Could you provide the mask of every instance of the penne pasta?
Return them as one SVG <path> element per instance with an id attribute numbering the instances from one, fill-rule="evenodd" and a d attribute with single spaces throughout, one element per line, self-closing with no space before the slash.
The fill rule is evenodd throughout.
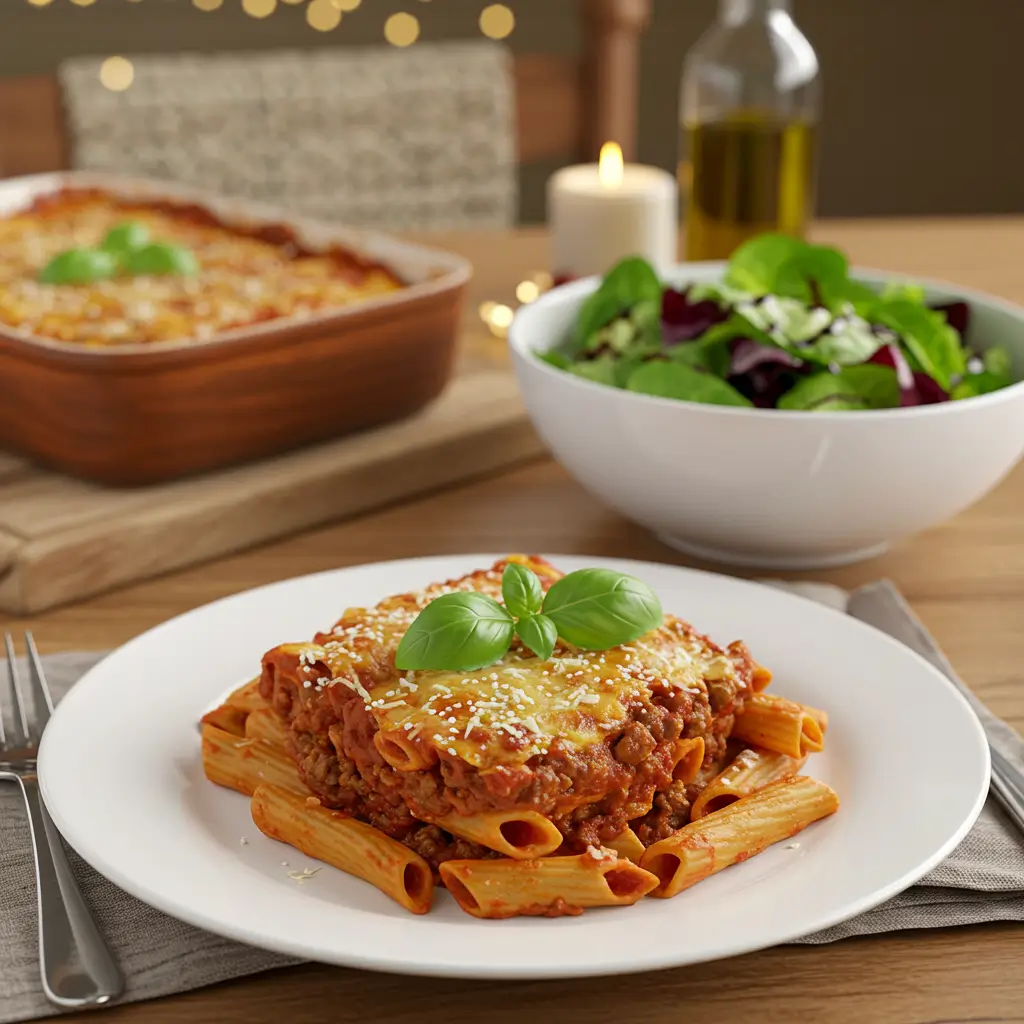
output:
<path id="1" fill-rule="evenodd" d="M 645 851 L 645 847 L 632 829 L 627 827 L 621 834 L 611 841 L 604 843 L 605 847 L 617 853 L 620 858 L 624 858 L 636 864 L 639 863 Z"/>
<path id="2" fill-rule="evenodd" d="M 424 914 L 430 909 L 433 897 L 433 881 L 429 865 L 418 854 L 376 829 L 345 814 L 322 807 L 314 797 L 301 795 L 273 785 L 259 785 L 252 796 L 251 808 L 253 821 L 264 835 L 291 845 L 303 853 L 368 882 L 413 913 Z"/>
<path id="3" fill-rule="evenodd" d="M 826 784 L 804 776 L 778 780 L 756 793 L 708 815 L 649 847 L 641 861 L 641 867 L 657 876 L 659 884 L 651 895 L 668 898 L 730 865 L 756 855 L 772 844 L 794 835 L 813 822 L 838 810 L 838 797 Z"/>
<path id="4" fill-rule="evenodd" d="M 798 773 L 806 758 L 791 758 L 786 755 L 757 748 L 748 748 L 740 753 L 729 766 L 709 782 L 694 801 L 691 810 L 691 821 L 695 821 L 763 788 L 776 780 L 791 777 Z"/>
<path id="5" fill-rule="evenodd" d="M 751 680 L 751 687 L 754 692 L 760 692 L 766 689 L 770 684 L 773 678 L 772 672 L 768 669 L 762 666 L 755 664 Z"/>
<path id="6" fill-rule="evenodd" d="M 543 857 L 555 851 L 563 842 L 563 835 L 552 822 L 537 811 L 529 810 L 508 810 L 466 815 L 451 814 L 423 819 L 440 826 L 455 835 L 478 843 L 513 859 L 522 860 Z"/>
<path id="7" fill-rule="evenodd" d="M 421 745 L 395 731 L 386 734 L 379 731 L 373 735 L 373 746 L 389 765 L 400 771 L 416 771 L 428 769 L 438 761 L 438 755 L 432 747 Z"/>
<path id="8" fill-rule="evenodd" d="M 202 730 L 202 761 L 205 775 L 210 781 L 251 796 L 258 785 L 267 782 L 308 796 L 309 792 L 302 782 L 296 766 L 289 756 L 282 751 L 263 742 L 252 738 L 242 738 L 206 724 Z"/>
<path id="9" fill-rule="evenodd" d="M 207 712 L 201 719 L 201 724 L 213 726 L 223 731 L 239 737 L 245 737 L 246 722 L 250 713 L 246 710 L 237 706 L 228 704 L 223 704 Z"/>
<path id="10" fill-rule="evenodd" d="M 813 717 L 821 729 L 823 734 L 827 731 L 829 723 L 829 717 L 827 712 L 821 709 L 814 708 L 807 705 L 803 705 L 805 711 Z"/>
<path id="11" fill-rule="evenodd" d="M 627 860 L 621 859 L 611 850 L 590 848 L 582 855 L 540 858 L 528 861 L 494 860 L 450 860 L 440 864 L 440 874 L 447 888 L 463 910 L 477 918 L 507 918 L 519 916 L 544 916 L 551 917 L 580 914 L 587 907 L 626 905 L 634 903 L 653 890 L 659 882 L 655 876 Z"/>
<path id="12" fill-rule="evenodd" d="M 676 742 L 674 753 L 675 761 L 672 774 L 673 781 L 692 782 L 697 776 L 703 764 L 705 753 L 705 741 L 701 736 L 694 739 L 681 739 Z"/>
<path id="13" fill-rule="evenodd" d="M 822 749 L 824 732 L 818 717 L 825 713 L 777 696 L 757 692 L 736 718 L 731 738 L 795 758 L 801 758 Z"/>
<path id="14" fill-rule="evenodd" d="M 249 738 L 260 740 L 282 751 L 286 751 L 288 747 L 287 733 L 278 714 L 268 707 L 262 707 L 250 712 L 245 720 L 244 735 Z"/>
<path id="15" fill-rule="evenodd" d="M 230 693 L 224 703 L 247 711 L 251 711 L 261 708 L 266 707 L 266 703 L 260 695 L 259 686 L 259 678 L 250 681 Z"/>

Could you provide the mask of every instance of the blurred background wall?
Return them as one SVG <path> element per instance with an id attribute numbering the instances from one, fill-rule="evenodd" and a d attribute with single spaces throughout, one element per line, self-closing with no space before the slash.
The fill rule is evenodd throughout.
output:
<path id="1" fill-rule="evenodd" d="M 794 0 L 794 15 L 817 49 L 824 71 L 825 97 L 818 211 L 831 216 L 1024 213 L 1024 137 L 1017 131 L 1022 90 L 1017 41 L 1024 37 L 1024 0 Z M 421 41 L 481 37 L 477 19 L 486 0 L 364 0 L 331 32 L 317 32 L 306 23 L 302 8 L 281 2 L 271 16 L 258 20 L 244 13 L 240 0 L 225 0 L 219 9 L 204 13 L 189 0 L 84 0 L 86 6 L 63 0 L 36 7 L 27 0 L 0 0 L 0 76 L 50 72 L 69 56 L 382 44 L 387 15 L 405 9 L 421 21 Z M 682 55 L 712 21 L 716 0 L 654 0 L 654 21 L 643 42 L 639 156 L 642 161 L 673 168 L 677 151 L 676 104 Z M 508 44 L 521 53 L 574 53 L 580 45 L 576 0 L 505 0 L 517 17 Z M 543 184 L 553 167 L 533 165 L 521 169 L 521 216 L 526 222 L 543 219 Z"/>

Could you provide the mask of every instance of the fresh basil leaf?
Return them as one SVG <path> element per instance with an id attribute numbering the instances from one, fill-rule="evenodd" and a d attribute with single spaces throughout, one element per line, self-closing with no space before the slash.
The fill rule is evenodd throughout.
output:
<path id="1" fill-rule="evenodd" d="M 781 269 L 795 255 L 801 244 L 797 239 L 774 233 L 766 233 L 749 240 L 736 249 L 729 260 L 724 279 L 727 286 L 740 290 L 756 297 L 774 292 Z"/>
<path id="2" fill-rule="evenodd" d="M 140 249 L 150 242 L 150 231 L 144 223 L 128 221 L 117 225 L 108 232 L 101 245 L 102 249 L 118 254 L 125 253 Z"/>
<path id="3" fill-rule="evenodd" d="M 904 282 L 890 281 L 883 286 L 880 296 L 882 300 L 904 300 L 921 305 L 925 305 L 925 290 L 921 286 Z"/>
<path id="4" fill-rule="evenodd" d="M 646 301 L 661 302 L 662 286 L 656 273 L 649 263 L 640 257 L 628 257 L 615 266 L 605 277 L 598 289 L 586 299 L 578 316 L 574 333 L 574 341 L 577 347 L 585 345 L 594 333 L 638 304 Z"/>
<path id="5" fill-rule="evenodd" d="M 717 350 L 713 348 L 707 349 L 698 341 L 691 341 L 677 344 L 671 347 L 666 354 L 669 361 L 683 365 L 714 373 L 718 376 L 725 376 L 721 373 L 713 370 L 709 365 L 709 356 Z"/>
<path id="6" fill-rule="evenodd" d="M 750 407 L 752 403 L 722 379 L 712 374 L 678 362 L 652 361 L 644 364 L 631 375 L 626 386 L 628 390 L 638 393 L 708 404 Z"/>
<path id="7" fill-rule="evenodd" d="M 617 318 L 590 336 L 585 345 L 586 351 L 593 351 L 607 347 L 619 352 L 627 348 L 637 335 L 637 329 L 627 316 Z"/>
<path id="8" fill-rule="evenodd" d="M 1013 383 L 1011 361 L 1007 350 L 999 346 L 995 346 L 986 350 L 982 355 L 983 365 L 986 371 L 996 376 L 1005 378 L 1007 387 Z"/>
<path id="9" fill-rule="evenodd" d="M 521 618 L 517 624 L 517 632 L 522 643 L 538 657 L 546 662 L 552 655 L 557 639 L 557 629 L 551 618 L 542 614 L 535 614 Z"/>
<path id="10" fill-rule="evenodd" d="M 131 274 L 160 276 L 169 275 L 195 275 L 199 269 L 198 261 L 192 251 L 182 246 L 166 243 L 151 243 L 139 249 L 129 250 L 120 254 L 123 267 Z"/>
<path id="11" fill-rule="evenodd" d="M 609 569 L 591 568 L 572 572 L 552 585 L 544 599 L 543 612 L 554 624 L 560 638 L 582 649 L 605 650 L 634 640 L 660 625 L 664 616 L 660 602 L 651 588 L 636 578 Z"/>
<path id="12" fill-rule="evenodd" d="M 502 578 L 502 594 L 506 610 L 517 618 L 527 616 L 539 611 L 543 600 L 543 592 L 538 576 L 519 562 L 509 562 L 505 569 Z"/>
<path id="13" fill-rule="evenodd" d="M 639 355 L 635 356 L 624 356 L 615 361 L 614 370 L 614 386 L 624 390 L 629 379 L 635 371 L 647 361 L 647 357 Z"/>
<path id="14" fill-rule="evenodd" d="M 507 652 L 514 635 L 514 621 L 508 611 L 492 598 L 476 592 L 455 592 L 435 598 L 417 616 L 400 642 L 395 659 L 396 667 L 402 670 L 472 671 L 493 664 Z"/>
<path id="15" fill-rule="evenodd" d="M 821 298 L 825 305 L 836 315 L 847 315 L 854 313 L 870 321 L 870 313 L 879 299 L 877 291 L 869 286 L 855 280 L 847 279 L 842 281 L 836 280 L 825 282 L 820 285 Z"/>
<path id="16" fill-rule="evenodd" d="M 1002 377 L 984 371 L 977 374 L 970 374 L 954 387 L 950 393 L 950 399 L 955 400 L 962 400 L 1001 390 L 1008 386 L 1008 382 Z"/>
<path id="17" fill-rule="evenodd" d="M 661 306 L 660 283 L 658 298 L 645 299 L 635 304 L 629 312 L 629 319 L 639 332 L 649 331 L 655 327 L 660 334 L 661 322 Z"/>
<path id="18" fill-rule="evenodd" d="M 896 372 L 891 368 L 873 363 L 845 368 L 838 373 L 819 373 L 804 377 L 778 400 L 778 409 L 811 411 L 876 409 L 899 407 L 900 393 Z"/>
<path id="19" fill-rule="evenodd" d="M 118 269 L 118 262 L 114 254 L 106 251 L 81 248 L 73 248 L 58 254 L 40 271 L 39 279 L 42 283 L 59 285 L 64 284 L 87 284 L 113 277 Z"/>
<path id="20" fill-rule="evenodd" d="M 959 334 L 947 322 L 944 314 L 905 299 L 894 299 L 879 303 L 874 313 L 875 321 L 893 330 L 923 372 L 934 379 L 945 390 L 949 392 L 952 378 L 963 375 L 966 367 L 966 357 Z"/>
<path id="21" fill-rule="evenodd" d="M 559 369 L 564 370 L 570 369 L 573 364 L 571 359 L 561 351 L 555 350 L 544 352 L 539 352 L 535 353 L 539 359 Z"/>
<path id="22" fill-rule="evenodd" d="M 788 236 L 768 233 L 754 238 L 739 247 L 729 261 L 725 279 L 727 285 L 747 292 L 754 296 L 773 295 L 811 302 L 816 298 L 815 289 L 822 294 L 839 289 L 848 281 L 848 264 L 843 254 L 833 248 L 811 245 Z"/>
<path id="23" fill-rule="evenodd" d="M 617 386 L 616 373 L 616 361 L 613 356 L 605 355 L 596 359 L 577 362 L 569 366 L 569 372 L 590 381 L 609 386 Z"/>
<path id="24" fill-rule="evenodd" d="M 754 296 L 744 290 L 731 286 L 723 281 L 716 283 L 696 283 L 688 286 L 683 285 L 691 302 L 695 303 L 707 300 L 712 300 L 722 307 L 726 308 L 743 302 L 750 301 Z"/>
<path id="25" fill-rule="evenodd" d="M 999 346 L 985 351 L 981 357 L 979 372 L 970 372 L 972 368 L 977 368 L 978 362 L 972 358 L 968 364 L 968 374 L 952 389 L 951 398 L 957 400 L 985 394 L 1011 386 L 1014 382 L 1009 354 Z"/>

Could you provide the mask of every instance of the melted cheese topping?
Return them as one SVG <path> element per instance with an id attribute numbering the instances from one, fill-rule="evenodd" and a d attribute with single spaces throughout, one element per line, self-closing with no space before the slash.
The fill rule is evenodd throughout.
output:
<path id="1" fill-rule="evenodd" d="M 405 631 L 422 608 L 437 595 L 456 590 L 478 590 L 500 600 L 500 571 L 492 570 L 383 602 L 374 608 L 350 610 L 321 643 L 294 647 L 301 663 L 326 665 L 330 674 L 305 684 L 318 687 L 343 685 L 357 693 L 383 733 L 401 735 L 416 745 L 426 744 L 481 769 L 522 764 L 534 756 L 547 754 L 555 738 L 576 748 L 588 746 L 621 729 L 629 719 L 628 705 L 639 696 L 650 696 L 652 687 L 687 691 L 699 698 L 707 695 L 705 680 L 735 673 L 734 664 L 678 619 L 667 617 L 663 626 L 632 643 L 606 651 L 582 651 L 559 644 L 552 658 L 544 662 L 517 643 L 498 663 L 476 672 L 398 671 L 393 666 L 394 652 Z"/>
<path id="2" fill-rule="evenodd" d="M 72 196 L 59 198 L 43 208 L 0 220 L 0 322 L 39 336 L 91 346 L 208 339 L 225 330 L 282 317 L 303 317 L 403 287 L 386 268 L 342 262 L 330 255 L 302 255 L 289 243 L 277 244 L 146 205 L 127 206 L 101 195 Z M 201 266 L 197 276 L 121 276 L 84 285 L 40 283 L 37 275 L 55 255 L 73 247 L 98 247 L 110 229 L 129 220 L 147 226 L 152 241 L 180 244 L 192 250 Z"/>

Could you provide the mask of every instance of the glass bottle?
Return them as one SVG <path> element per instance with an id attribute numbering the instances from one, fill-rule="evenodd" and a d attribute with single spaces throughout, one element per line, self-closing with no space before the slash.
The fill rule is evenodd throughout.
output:
<path id="1" fill-rule="evenodd" d="M 681 88 L 682 157 L 678 169 L 683 202 L 688 211 L 687 259 L 726 259 L 740 243 L 767 230 L 802 236 L 813 211 L 820 84 L 816 52 L 790 16 L 790 0 L 719 0 L 718 20 L 685 57 Z"/>

